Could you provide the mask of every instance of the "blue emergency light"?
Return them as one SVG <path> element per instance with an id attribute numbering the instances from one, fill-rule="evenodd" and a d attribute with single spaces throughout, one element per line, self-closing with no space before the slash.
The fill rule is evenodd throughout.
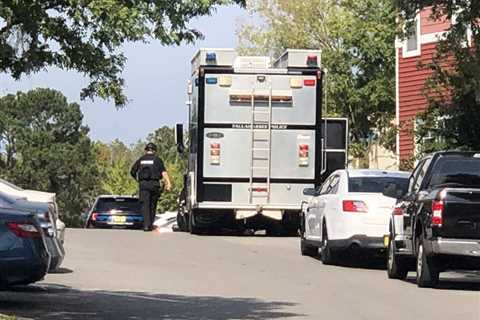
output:
<path id="1" fill-rule="evenodd" d="M 215 77 L 208 77 L 210 78 L 206 78 L 206 83 L 210 85 L 218 84 L 217 83 L 217 78 Z"/>
<path id="2" fill-rule="evenodd" d="M 209 63 L 215 63 L 216 61 L 216 53 L 212 52 L 210 52 L 206 54 L 206 62 Z"/>

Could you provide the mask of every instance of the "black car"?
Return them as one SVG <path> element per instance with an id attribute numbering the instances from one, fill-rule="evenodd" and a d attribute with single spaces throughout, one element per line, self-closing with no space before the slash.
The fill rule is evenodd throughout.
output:
<path id="1" fill-rule="evenodd" d="M 141 205 L 138 197 L 130 196 L 103 195 L 98 197 L 87 215 L 85 225 L 86 228 L 106 228 L 110 227 L 137 228 L 143 228 L 143 216 L 141 213 Z"/>
<path id="2" fill-rule="evenodd" d="M 480 270 L 480 152 L 439 152 L 427 157 L 420 161 L 410 178 L 408 190 L 386 190 L 385 194 L 399 199 L 391 219 L 390 234 L 385 240 L 389 247 L 388 274 L 390 278 L 404 279 L 409 271 L 417 270 L 417 284 L 421 287 L 435 287 L 439 280 L 439 274 L 444 271 L 461 269 L 472 270 Z"/>
<path id="3" fill-rule="evenodd" d="M 45 240 L 45 236 L 38 220 L 34 214 L 16 210 L 0 208 L 0 287 L 5 288 L 14 285 L 26 285 L 43 279 L 49 269 L 50 261 L 50 257 Z"/>

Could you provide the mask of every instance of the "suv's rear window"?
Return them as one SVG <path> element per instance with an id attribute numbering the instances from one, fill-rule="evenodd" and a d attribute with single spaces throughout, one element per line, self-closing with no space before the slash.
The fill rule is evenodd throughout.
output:
<path id="1" fill-rule="evenodd" d="M 119 197 L 115 198 L 103 198 L 99 199 L 94 209 L 96 211 L 104 212 L 114 210 L 125 211 L 136 212 L 140 212 L 141 208 L 139 200 L 134 198 L 124 198 Z"/>
<path id="2" fill-rule="evenodd" d="M 408 178 L 398 177 L 388 177 L 371 176 L 367 177 L 349 177 L 349 192 L 357 193 L 383 193 L 386 187 L 392 184 L 395 184 L 397 189 L 407 190 L 408 186 Z"/>
<path id="3" fill-rule="evenodd" d="M 470 187 L 480 187 L 480 158 L 454 157 L 446 157 L 438 160 L 433 170 L 430 182 L 430 186 L 436 186 L 443 185 L 448 186 L 449 184 L 454 185 L 458 185 Z"/>

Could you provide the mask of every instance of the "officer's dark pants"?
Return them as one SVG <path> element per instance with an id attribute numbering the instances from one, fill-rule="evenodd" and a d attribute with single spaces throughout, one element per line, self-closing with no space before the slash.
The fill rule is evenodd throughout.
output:
<path id="1" fill-rule="evenodd" d="M 142 207 L 142 212 L 144 220 L 144 230 L 152 230 L 156 212 L 157 207 L 157 203 L 160 195 L 160 191 L 159 187 L 155 186 L 154 187 L 148 186 L 142 186 L 142 183 L 140 186 L 140 200 Z"/>

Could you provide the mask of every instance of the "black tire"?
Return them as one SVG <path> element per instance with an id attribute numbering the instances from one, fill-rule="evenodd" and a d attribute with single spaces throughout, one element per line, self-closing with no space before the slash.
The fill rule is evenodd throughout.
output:
<path id="1" fill-rule="evenodd" d="M 304 256 L 308 256 L 313 257 L 318 255 L 318 247 L 313 246 L 306 243 L 306 240 L 302 237 L 300 241 L 300 245 L 301 255 Z"/>
<path id="2" fill-rule="evenodd" d="M 418 287 L 427 288 L 432 288 L 436 287 L 439 281 L 439 270 L 436 265 L 432 257 L 428 257 L 424 249 L 423 240 L 418 240 L 419 243 L 417 249 L 417 261 L 416 265 L 417 277 L 417 283 Z"/>
<path id="3" fill-rule="evenodd" d="M 398 279 L 405 280 L 408 274 L 408 266 L 405 260 L 400 258 L 395 252 L 396 251 L 395 244 L 396 243 L 392 240 L 394 235 L 390 235 L 388 247 L 388 251 L 387 270 L 388 278 L 393 279 Z"/>
<path id="4" fill-rule="evenodd" d="M 189 232 L 194 235 L 198 235 L 202 234 L 202 230 L 199 226 L 199 224 L 196 218 L 196 215 L 194 210 L 192 210 L 189 215 L 189 220 L 188 218 L 189 224 Z"/>
<path id="5" fill-rule="evenodd" d="M 334 252 L 332 250 L 328 243 L 328 234 L 326 224 L 324 221 L 322 228 L 322 238 L 321 257 L 322 263 L 325 265 L 334 265 L 336 262 L 336 256 Z"/>
<path id="6" fill-rule="evenodd" d="M 188 225 L 186 216 L 184 212 L 184 208 L 183 207 L 179 207 L 177 215 L 177 222 L 178 230 L 183 232 L 187 232 L 188 228 Z"/>

